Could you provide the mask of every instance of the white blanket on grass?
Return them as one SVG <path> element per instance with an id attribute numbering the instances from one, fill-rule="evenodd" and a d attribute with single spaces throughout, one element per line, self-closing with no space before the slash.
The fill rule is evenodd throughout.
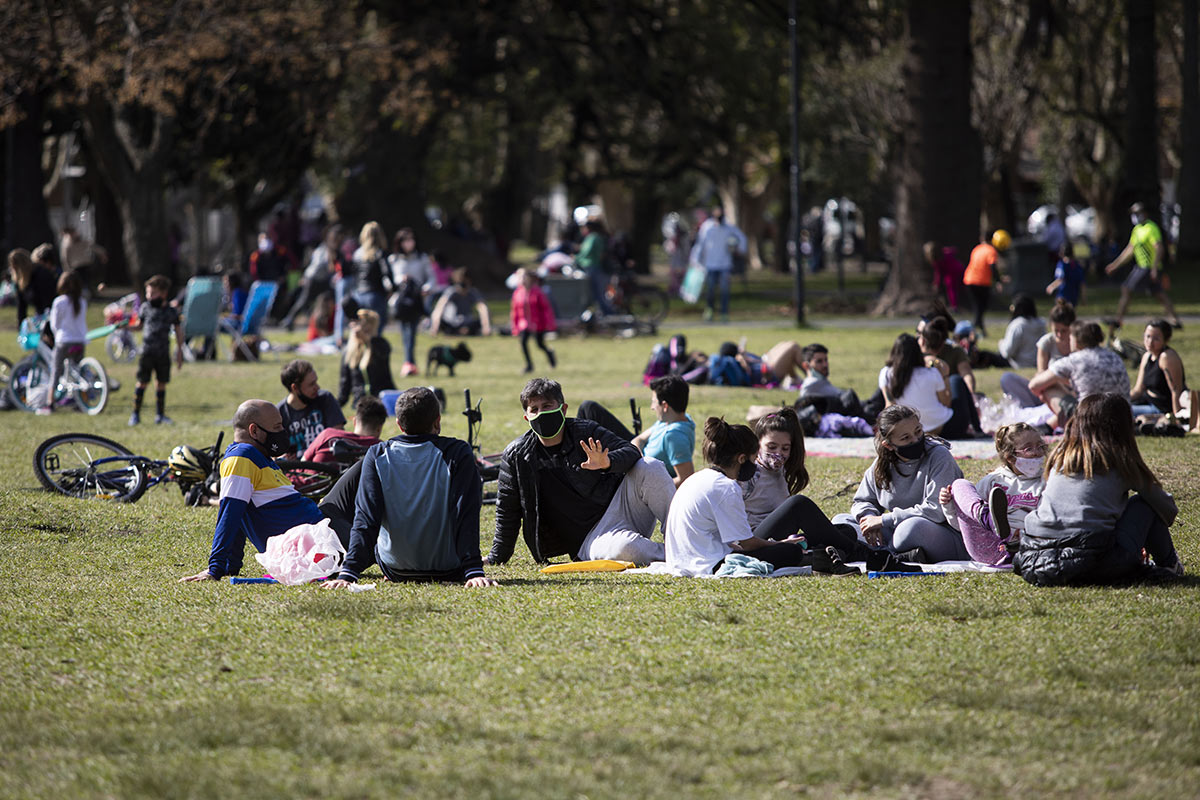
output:
<path id="1" fill-rule="evenodd" d="M 995 566 L 967 560 L 959 561 L 946 561 L 930 564 L 915 564 L 911 565 L 920 567 L 923 572 L 933 572 L 956 573 L 967 572 L 992 574 L 999 573 L 1011 573 L 1013 568 L 1011 564 Z M 863 573 L 868 573 L 866 562 L 859 561 L 857 562 L 847 562 L 847 566 L 859 569 Z"/>
<path id="2" fill-rule="evenodd" d="M 777 568 L 771 573 L 767 575 L 718 576 L 714 574 L 692 575 L 673 567 L 668 566 L 666 562 L 653 562 L 647 567 L 624 570 L 624 574 L 634 574 L 663 575 L 673 577 L 693 577 L 705 579 L 712 579 L 729 577 L 736 578 L 777 578 L 795 576 L 805 576 L 813 574 L 811 566 Z"/>

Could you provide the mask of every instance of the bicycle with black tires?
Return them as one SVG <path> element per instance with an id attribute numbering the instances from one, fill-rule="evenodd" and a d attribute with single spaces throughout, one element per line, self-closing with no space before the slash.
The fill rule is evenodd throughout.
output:
<path id="1" fill-rule="evenodd" d="M 77 361 L 69 359 L 65 361 L 63 371 L 55 387 L 49 385 L 54 353 L 39 329 L 41 325 L 36 318 L 26 318 L 17 339 L 23 348 L 32 352 L 12 366 L 5 389 L 10 404 L 18 409 L 31 412 L 46 406 L 56 408 L 73 406 L 90 415 L 100 414 L 106 406 L 110 389 L 109 378 L 103 365 L 95 358 L 85 357 Z"/>

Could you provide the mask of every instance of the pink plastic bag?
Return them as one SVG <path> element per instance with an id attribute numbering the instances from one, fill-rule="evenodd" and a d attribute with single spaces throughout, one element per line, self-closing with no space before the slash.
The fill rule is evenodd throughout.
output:
<path id="1" fill-rule="evenodd" d="M 329 520 L 325 519 L 318 523 L 298 525 L 281 534 L 268 539 L 265 552 L 254 556 L 272 577 L 283 584 L 296 585 L 327 577 L 337 572 L 344 560 L 346 552 L 336 534 L 331 528 Z"/>

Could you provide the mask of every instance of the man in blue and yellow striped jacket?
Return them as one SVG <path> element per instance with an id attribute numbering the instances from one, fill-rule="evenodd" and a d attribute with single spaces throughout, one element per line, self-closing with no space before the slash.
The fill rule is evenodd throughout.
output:
<path id="1" fill-rule="evenodd" d="M 205 571 L 181 580 L 186 581 L 213 580 L 238 573 L 242 566 L 245 541 L 249 539 L 258 552 L 264 552 L 267 538 L 283 533 L 296 525 L 318 523 L 324 516 L 313 501 L 299 494 L 271 457 L 284 454 L 291 446 L 278 409 L 266 400 L 248 400 L 240 405 L 234 418 L 234 442 L 226 451 L 220 465 L 219 511 L 208 567 Z"/>

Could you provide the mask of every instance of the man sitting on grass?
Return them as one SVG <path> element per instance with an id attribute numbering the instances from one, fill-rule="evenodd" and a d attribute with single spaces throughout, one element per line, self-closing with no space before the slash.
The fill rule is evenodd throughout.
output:
<path id="1" fill-rule="evenodd" d="M 501 461 L 494 541 L 486 563 L 503 564 L 512 556 L 518 534 L 521 530 L 535 560 L 542 563 L 560 554 L 581 560 L 612 559 L 644 564 L 665 558 L 664 545 L 650 540 L 656 520 L 664 522 L 676 488 L 661 461 L 642 457 L 636 447 L 591 420 L 569 419 L 561 386 L 554 380 L 536 377 L 525 386 L 520 399 L 531 430 L 507 446 Z"/>
<path id="2" fill-rule="evenodd" d="M 285 453 L 303 453 L 322 431 L 328 428 L 343 428 L 346 420 L 336 399 L 329 391 L 320 388 L 314 366 L 306 360 L 296 359 L 283 366 L 279 379 L 289 393 L 277 406 L 290 440 L 289 448 Z"/>
<path id="3" fill-rule="evenodd" d="M 800 366 L 806 376 L 802 382 L 796 407 L 798 412 L 806 406 L 814 406 L 820 414 L 834 414 L 867 419 L 868 424 L 873 423 L 873 418 L 868 418 L 858 397 L 853 389 L 841 389 L 830 382 L 828 378 L 830 372 L 829 355 L 827 347 L 819 343 L 810 343 L 802 349 Z M 807 399 L 807 403 L 798 402 Z"/>
<path id="4" fill-rule="evenodd" d="M 457 581 L 469 587 L 495 586 L 497 581 L 485 577 L 479 550 L 479 522 L 482 499 L 482 482 L 470 447 L 462 440 L 440 436 L 441 424 L 440 403 L 428 387 L 413 387 L 400 394 L 396 406 L 401 435 L 372 447 L 363 458 L 348 552 L 338 578 L 328 583 L 329 587 L 345 587 L 357 581 L 363 571 L 375 562 L 389 581 Z"/>
<path id="5" fill-rule="evenodd" d="M 208 567 L 205 571 L 180 579 L 185 582 L 221 579 L 224 575 L 237 575 L 242 567 L 245 541 L 248 537 L 258 552 L 263 552 L 268 538 L 285 532 L 294 526 L 319 522 L 323 518 L 315 503 L 298 492 L 272 459 L 285 453 L 290 446 L 290 438 L 277 408 L 268 401 L 255 399 L 242 402 L 234 417 L 234 443 L 228 447 L 220 464 L 219 510 Z"/>
<path id="6" fill-rule="evenodd" d="M 387 411 L 382 401 L 372 395 L 363 395 L 355 405 L 354 428 L 352 432 L 339 428 L 325 428 L 303 453 L 302 460 L 320 463 L 332 463 L 336 461 L 331 449 L 334 439 L 345 439 L 364 448 L 380 443 L 382 428 L 387 419 Z"/>
<path id="7" fill-rule="evenodd" d="M 695 441 L 695 423 L 686 413 L 690 389 L 689 384 L 679 375 L 665 375 L 652 380 L 649 385 L 651 392 L 651 407 L 657 421 L 648 429 L 635 436 L 609 411 L 598 403 L 587 401 L 581 403 L 577 413 L 577 419 L 593 420 L 609 431 L 629 441 L 645 456 L 662 461 L 677 487 L 695 471 L 693 460 Z"/>

